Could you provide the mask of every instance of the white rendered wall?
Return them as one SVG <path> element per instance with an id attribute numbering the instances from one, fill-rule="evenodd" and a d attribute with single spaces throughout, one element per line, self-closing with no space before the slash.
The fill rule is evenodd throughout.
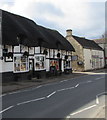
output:
<path id="1" fill-rule="evenodd" d="M 34 54 L 34 47 L 29 47 L 29 54 Z"/>
<path id="2" fill-rule="evenodd" d="M 35 47 L 35 53 L 40 53 L 40 47 Z"/>
<path id="3" fill-rule="evenodd" d="M 50 69 L 50 64 L 49 61 L 50 63 L 49 59 L 46 59 L 46 71 L 49 71 Z"/>
<path id="4" fill-rule="evenodd" d="M 20 46 L 14 46 L 14 52 L 20 52 Z"/>
<path id="5" fill-rule="evenodd" d="M 97 56 L 99 57 L 95 58 L 92 57 L 94 64 L 93 69 L 103 68 L 104 66 L 104 52 L 99 50 L 92 50 L 92 56 Z"/>
<path id="6" fill-rule="evenodd" d="M 91 53 L 90 49 L 84 49 L 84 64 L 85 70 L 91 70 L 92 69 L 91 58 Z"/>
<path id="7" fill-rule="evenodd" d="M 22 53 L 26 51 L 28 52 L 28 47 L 23 45 L 21 45 L 21 51 Z"/>

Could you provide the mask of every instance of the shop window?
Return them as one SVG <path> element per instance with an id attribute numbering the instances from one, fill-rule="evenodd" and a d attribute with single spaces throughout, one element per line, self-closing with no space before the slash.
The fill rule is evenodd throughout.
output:
<path id="1" fill-rule="evenodd" d="M 45 70 L 46 69 L 45 64 L 45 55 L 36 55 L 35 58 L 35 70 Z"/>
<path id="2" fill-rule="evenodd" d="M 59 61 L 57 60 L 50 60 L 50 67 L 52 67 L 52 66 L 56 68 L 56 70 L 59 70 Z"/>
<path id="3" fill-rule="evenodd" d="M 29 66 L 28 57 L 22 56 L 14 56 L 14 72 L 16 73 L 21 72 L 25 72 L 29 71 Z"/>
<path id="4" fill-rule="evenodd" d="M 64 69 L 68 69 L 71 68 L 71 61 L 64 61 Z"/>

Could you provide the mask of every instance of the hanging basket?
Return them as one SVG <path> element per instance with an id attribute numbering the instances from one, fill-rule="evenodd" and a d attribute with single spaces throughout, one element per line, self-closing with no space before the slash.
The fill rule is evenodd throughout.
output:
<path id="1" fill-rule="evenodd" d="M 26 50 L 23 54 L 23 56 L 28 57 L 29 55 L 29 54 Z"/>
<path id="2" fill-rule="evenodd" d="M 59 54 L 58 52 L 57 57 L 60 58 L 60 53 Z"/>
<path id="3" fill-rule="evenodd" d="M 46 49 L 43 51 L 44 56 L 45 55 L 48 55 L 48 53 Z"/>
<path id="4" fill-rule="evenodd" d="M 68 57 L 69 56 L 65 55 L 65 59 L 68 59 Z"/>

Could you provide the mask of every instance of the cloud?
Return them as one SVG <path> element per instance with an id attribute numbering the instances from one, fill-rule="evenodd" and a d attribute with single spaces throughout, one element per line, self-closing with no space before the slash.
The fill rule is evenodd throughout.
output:
<path id="1" fill-rule="evenodd" d="M 51 29 L 56 29 L 65 36 L 66 35 L 65 33 L 66 29 L 72 29 L 74 34 L 81 36 L 84 36 L 91 39 L 97 37 L 102 36 L 100 35 L 104 33 L 105 24 L 104 21 L 105 10 L 104 5 L 104 1 L 106 0 L 97 0 L 97 2 L 96 2 L 92 0 L 69 0 L 28 0 L 1 0 L 0 6 L 1 8 L 9 11 L 29 18 L 34 20 L 37 24 L 40 24 L 46 27 L 53 28 Z"/>

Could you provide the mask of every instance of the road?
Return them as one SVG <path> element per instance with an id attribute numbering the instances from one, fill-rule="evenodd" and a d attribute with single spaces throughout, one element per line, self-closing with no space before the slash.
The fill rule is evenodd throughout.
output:
<path id="1" fill-rule="evenodd" d="M 102 103 L 102 98 L 103 100 L 105 93 L 106 95 L 105 88 L 105 71 L 98 73 L 91 73 L 87 75 L 74 78 L 66 80 L 56 82 L 47 84 L 22 90 L 17 90 L 19 91 L 9 93 L 2 96 L 2 109 L 0 112 L 1 113 L 3 118 L 72 118 L 79 117 L 88 118 L 92 117 L 93 112 L 94 112 L 101 106 L 105 104 L 104 100 Z M 89 116 L 86 116 L 86 112 L 87 114 Z"/>

